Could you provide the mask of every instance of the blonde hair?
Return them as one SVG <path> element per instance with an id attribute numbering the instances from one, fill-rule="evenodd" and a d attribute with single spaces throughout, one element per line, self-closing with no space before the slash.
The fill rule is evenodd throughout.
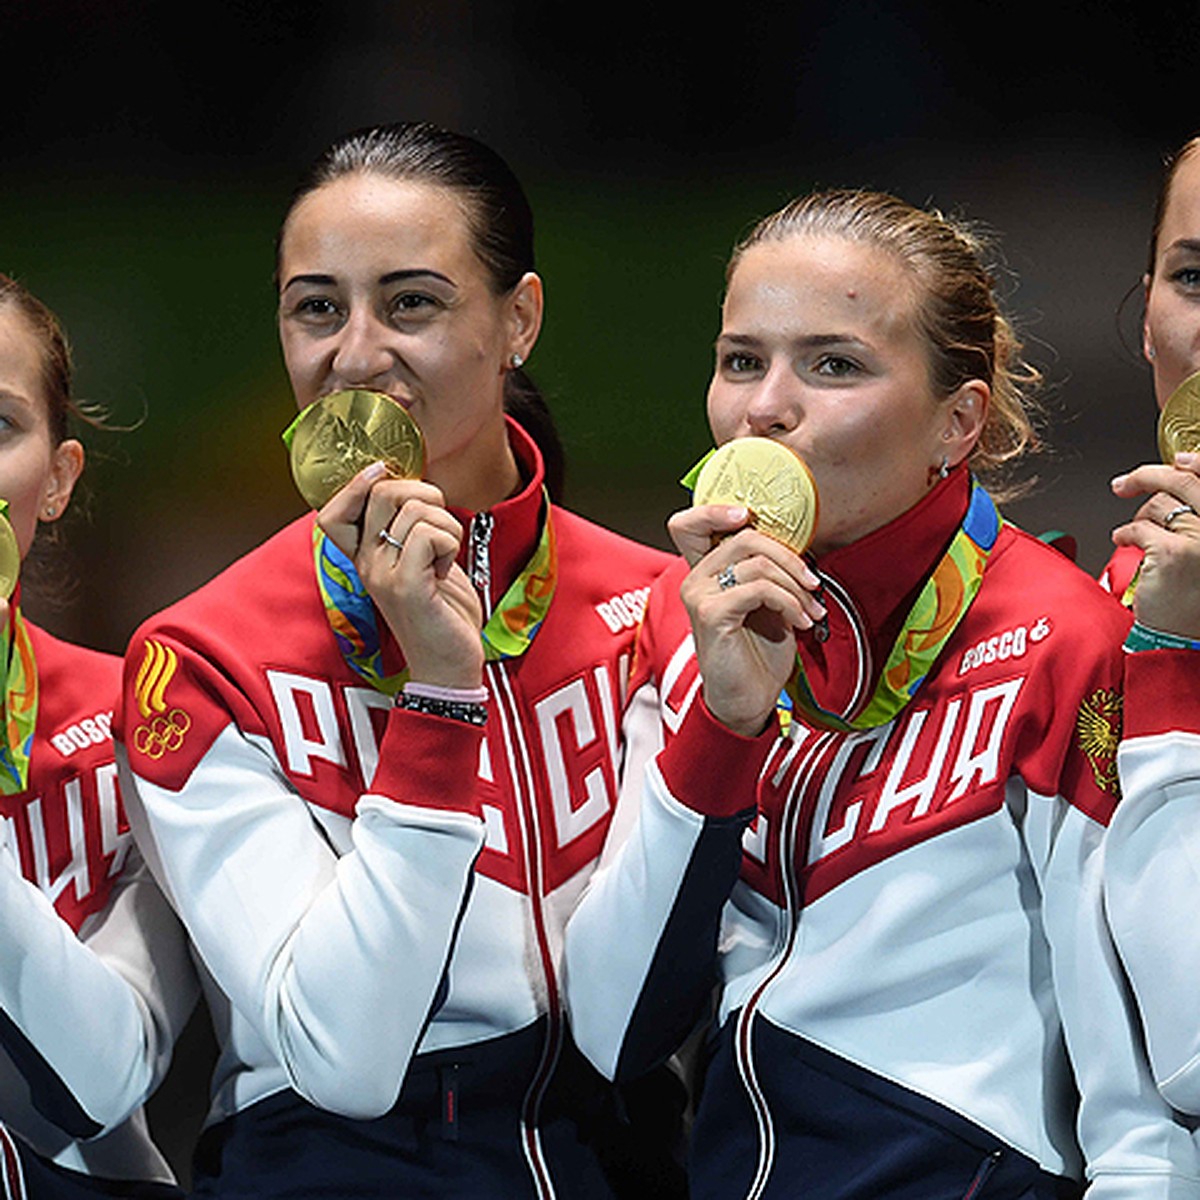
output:
<path id="1" fill-rule="evenodd" d="M 949 396 L 970 379 L 983 380 L 992 392 L 985 426 L 969 457 L 970 467 L 1004 497 L 1021 491 L 1006 480 L 1007 469 L 1025 454 L 1042 446 L 1035 424 L 1037 408 L 1033 398 L 1041 383 L 1041 373 L 1022 358 L 1022 344 L 998 304 L 993 275 L 985 263 L 988 247 L 976 232 L 939 212 L 921 210 L 887 193 L 837 188 L 804 195 L 759 221 L 734 249 L 726 273 L 727 286 L 743 254 L 754 245 L 805 235 L 837 236 L 874 246 L 890 254 L 910 272 L 917 284 L 916 322 L 928 346 L 932 384 L 941 397 Z"/>

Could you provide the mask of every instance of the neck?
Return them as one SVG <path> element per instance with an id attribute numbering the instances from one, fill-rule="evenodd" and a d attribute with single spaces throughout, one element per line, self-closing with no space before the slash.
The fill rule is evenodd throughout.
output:
<path id="1" fill-rule="evenodd" d="M 474 512 L 490 509 L 517 491 L 521 483 L 520 471 L 510 445 L 505 424 L 501 422 L 492 430 L 478 437 L 466 453 L 456 455 L 453 459 L 429 464 L 425 478 L 442 490 L 447 506 Z"/>

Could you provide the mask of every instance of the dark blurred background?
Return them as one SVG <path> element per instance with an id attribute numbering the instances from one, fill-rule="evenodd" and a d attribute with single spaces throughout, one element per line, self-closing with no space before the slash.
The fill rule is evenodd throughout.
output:
<path id="1" fill-rule="evenodd" d="M 1095 573 L 1127 508 L 1110 498 L 1108 477 L 1155 454 L 1150 377 L 1136 354 L 1141 273 L 1162 155 L 1199 128 L 1200 5 L 809 3 L 681 8 L 418 0 L 345 4 L 235 0 L 189 5 L 117 0 L 9 0 L 0 7 L 4 115 L 0 125 L 0 268 L 18 276 L 60 313 L 75 343 L 81 396 L 104 406 L 124 434 L 88 435 L 90 505 L 65 523 L 64 562 L 79 586 L 66 609 L 35 595 L 29 608 L 54 630 L 119 651 L 142 616 L 189 590 L 300 511 L 278 435 L 293 411 L 276 344 L 271 276 L 275 230 L 295 176 L 332 136 L 363 124 L 406 118 L 430 119 L 480 136 L 507 157 L 528 188 L 539 224 L 539 264 L 547 283 L 548 319 L 530 368 L 548 394 L 568 448 L 567 502 L 596 519 L 662 544 L 664 518 L 684 497 L 674 481 L 709 444 L 702 410 L 727 251 L 747 223 L 812 185 L 871 185 L 966 215 L 1001 234 L 1004 291 L 1049 382 L 1054 452 L 1036 464 L 1040 487 L 1008 512 L 1034 532 L 1063 527 L 1078 536 L 1081 564 Z"/>

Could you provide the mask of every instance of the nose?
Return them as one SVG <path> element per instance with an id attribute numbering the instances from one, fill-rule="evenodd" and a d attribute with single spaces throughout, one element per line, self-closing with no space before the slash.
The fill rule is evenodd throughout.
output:
<path id="1" fill-rule="evenodd" d="M 748 398 L 744 417 L 749 433 L 756 436 L 777 436 L 795 428 L 802 416 L 801 383 L 787 364 L 774 362 L 754 387 Z"/>
<path id="2" fill-rule="evenodd" d="M 378 382 L 390 373 L 395 361 L 389 338 L 390 329 L 371 312 L 360 309 L 352 311 L 337 335 L 331 366 L 337 385 L 348 386 Z"/>

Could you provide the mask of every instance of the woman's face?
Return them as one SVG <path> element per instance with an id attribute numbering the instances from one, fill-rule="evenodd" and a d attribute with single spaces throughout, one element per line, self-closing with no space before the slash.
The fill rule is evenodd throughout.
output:
<path id="1" fill-rule="evenodd" d="M 9 503 L 9 515 L 23 558 L 32 544 L 39 520 L 54 520 L 63 514 L 83 465 L 83 451 L 79 442 L 71 438 L 54 445 L 48 405 L 44 392 L 39 341 L 23 316 L 14 306 L 0 306 L 0 496 Z"/>
<path id="2" fill-rule="evenodd" d="M 1200 153 L 1192 152 L 1181 161 L 1172 181 L 1156 248 L 1153 274 L 1146 278 L 1146 310 L 1143 333 L 1143 351 L 1153 370 L 1156 399 L 1160 408 L 1183 380 L 1200 369 Z"/>
<path id="3" fill-rule="evenodd" d="M 342 388 L 364 388 L 388 394 L 409 409 L 427 440 L 426 478 L 440 485 L 452 502 L 467 503 L 473 481 L 490 475 L 507 449 L 503 412 L 503 380 L 514 352 L 526 359 L 537 337 L 542 311 L 541 281 L 530 273 L 507 295 L 495 296 L 488 273 L 472 248 L 465 214 L 456 196 L 446 189 L 359 173 L 325 184 L 299 202 L 288 220 L 281 245 L 279 325 L 284 358 L 299 408 Z"/>
<path id="4" fill-rule="evenodd" d="M 814 550 L 819 553 L 857 540 L 906 511 L 927 492 L 945 455 L 951 467 L 967 456 L 981 428 L 988 397 L 986 385 L 976 380 L 940 402 L 932 390 L 927 347 L 915 323 L 915 283 L 890 254 L 876 248 L 829 235 L 800 235 L 760 243 L 745 251 L 729 284 L 708 399 L 709 419 L 717 444 L 748 435 L 774 437 L 799 453 L 811 468 L 819 491 L 820 510 Z"/>

